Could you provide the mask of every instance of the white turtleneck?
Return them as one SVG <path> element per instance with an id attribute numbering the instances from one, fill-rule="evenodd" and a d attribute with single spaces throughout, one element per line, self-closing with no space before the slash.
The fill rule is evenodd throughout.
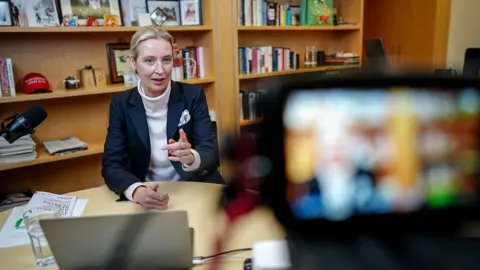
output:
<path id="1" fill-rule="evenodd" d="M 163 94 L 157 97 L 150 97 L 146 95 L 140 82 L 139 81 L 137 88 L 142 99 L 145 110 L 149 132 L 151 152 L 149 168 L 145 181 L 176 181 L 180 180 L 180 177 L 176 171 L 168 157 L 168 150 L 162 150 L 162 147 L 168 143 L 167 132 L 167 119 L 168 105 L 171 89 L 171 81 Z M 199 153 L 193 149 L 191 149 L 192 153 L 194 156 L 194 163 L 189 166 L 183 165 L 182 168 L 186 171 L 193 171 L 199 168 L 201 162 Z M 130 201 L 134 201 L 132 195 L 136 188 L 144 185 L 140 182 L 132 184 L 124 193 Z"/>

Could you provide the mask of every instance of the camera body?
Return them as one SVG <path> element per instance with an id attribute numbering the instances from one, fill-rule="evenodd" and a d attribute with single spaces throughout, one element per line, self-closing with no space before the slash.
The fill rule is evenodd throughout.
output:
<path id="1" fill-rule="evenodd" d="M 271 161 L 271 168 L 262 180 L 261 191 L 263 202 L 271 207 L 276 217 L 289 233 L 310 239 L 353 239 L 362 234 L 391 238 L 398 238 L 411 233 L 419 233 L 431 235 L 455 234 L 465 221 L 477 219 L 479 213 L 478 195 L 480 148 L 479 124 L 480 118 L 480 80 L 457 77 L 438 78 L 434 76 L 369 74 L 358 73 L 345 76 L 295 79 L 278 81 L 263 100 L 264 115 L 258 147 L 259 154 Z"/>

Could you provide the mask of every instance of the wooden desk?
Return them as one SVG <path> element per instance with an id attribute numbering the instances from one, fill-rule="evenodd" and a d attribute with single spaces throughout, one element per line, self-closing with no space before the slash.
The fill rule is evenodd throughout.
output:
<path id="1" fill-rule="evenodd" d="M 188 210 L 189 226 L 195 228 L 194 256 L 211 256 L 213 248 L 213 237 L 221 224 L 221 218 L 215 213 L 220 192 L 220 185 L 189 182 L 162 182 L 159 187 L 170 196 L 170 208 L 165 211 L 180 210 Z M 283 238 L 284 232 L 268 209 L 260 208 L 242 219 L 232 228 L 233 234 L 229 243 L 225 246 L 225 250 L 241 248 L 250 248 L 255 241 Z M 103 214 L 135 213 L 143 211 L 140 205 L 130 202 L 116 202 L 117 196 L 106 187 L 103 186 L 67 194 L 89 199 L 83 216 Z M 37 267 L 34 262 L 32 250 L 30 245 L 0 249 L 0 268 L 20 270 L 25 269 L 59 269 L 56 265 L 45 267 Z M 234 258 L 221 259 L 221 268 L 231 270 L 242 269 L 244 259 Z M 0 213 L 0 225 L 3 226 L 11 211 Z M 193 269 L 208 269 L 208 265 L 203 266 L 197 266 Z M 251 254 L 246 252 L 237 255 L 248 256 Z"/>

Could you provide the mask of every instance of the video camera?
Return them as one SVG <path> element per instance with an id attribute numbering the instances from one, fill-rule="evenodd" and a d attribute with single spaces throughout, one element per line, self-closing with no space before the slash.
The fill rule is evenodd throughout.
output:
<path id="1" fill-rule="evenodd" d="M 334 269 L 395 269 L 415 269 L 420 266 L 429 268 L 442 269 L 454 261 L 458 267 L 473 265 L 475 256 L 470 247 L 478 247 L 480 242 L 457 237 L 464 223 L 479 218 L 480 124 L 480 80 L 470 78 L 372 74 L 347 75 L 328 78 L 304 77 L 300 80 L 277 81 L 275 89 L 269 89 L 262 106 L 264 114 L 258 146 L 258 155 L 269 161 L 269 171 L 262 176 L 260 190 L 262 201 L 271 207 L 277 219 L 286 230 L 292 243 L 297 243 L 292 259 L 296 269 L 319 269 L 325 265 Z"/>

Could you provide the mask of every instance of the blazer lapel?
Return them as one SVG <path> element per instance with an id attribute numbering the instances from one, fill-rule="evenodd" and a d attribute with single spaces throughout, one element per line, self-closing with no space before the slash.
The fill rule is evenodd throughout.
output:
<path id="1" fill-rule="evenodd" d="M 128 111 L 128 116 L 133 124 L 138 135 L 146 148 L 146 149 L 150 150 L 150 146 L 149 133 L 145 110 L 143 104 L 142 100 L 137 88 L 132 91 L 129 102 L 130 105 Z"/>
<path id="2" fill-rule="evenodd" d="M 171 91 L 169 100 L 168 104 L 167 121 L 167 139 L 174 139 L 174 135 L 177 130 L 181 115 L 184 109 L 184 103 L 182 97 L 182 91 L 181 86 L 177 83 L 172 81 L 171 86 Z"/>

